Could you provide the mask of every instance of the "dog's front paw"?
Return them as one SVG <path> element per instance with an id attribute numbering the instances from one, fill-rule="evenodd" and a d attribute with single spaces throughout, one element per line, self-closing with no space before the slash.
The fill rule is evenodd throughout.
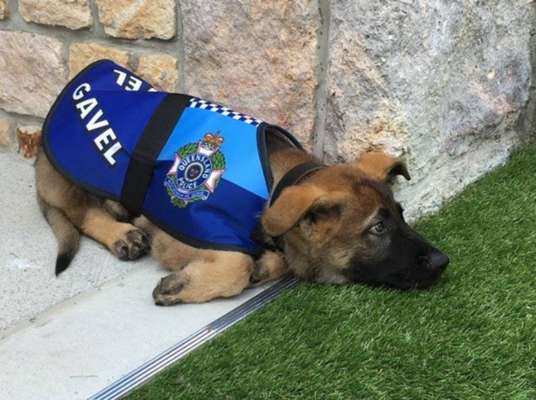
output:
<path id="1" fill-rule="evenodd" d="M 267 281 L 270 276 L 270 272 L 268 269 L 263 266 L 256 264 L 251 274 L 250 279 L 250 286 L 256 286 L 260 285 L 266 281 Z"/>
<path id="2" fill-rule="evenodd" d="M 261 257 L 256 262 L 250 277 L 250 286 L 258 286 L 272 280 L 277 279 L 287 272 L 287 265 L 281 252 L 265 251 Z"/>
<path id="3" fill-rule="evenodd" d="M 180 293 L 186 284 L 186 280 L 177 273 L 173 273 L 161 279 L 157 286 L 155 288 L 152 293 L 155 304 L 160 305 L 171 305 L 183 302 L 180 298 Z"/>
<path id="4" fill-rule="evenodd" d="M 147 235 L 142 230 L 136 229 L 128 230 L 123 238 L 116 241 L 113 245 L 111 250 L 120 260 L 133 260 L 138 258 L 147 253 L 149 249 L 149 241 Z"/>

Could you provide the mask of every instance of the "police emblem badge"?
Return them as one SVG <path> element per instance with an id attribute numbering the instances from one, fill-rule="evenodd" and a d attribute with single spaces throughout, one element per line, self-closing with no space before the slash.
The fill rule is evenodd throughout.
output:
<path id="1" fill-rule="evenodd" d="M 202 200 L 206 200 L 215 189 L 225 169 L 225 157 L 219 148 L 223 142 L 223 137 L 217 134 L 210 133 L 206 133 L 200 141 L 196 143 L 190 143 L 183 146 L 175 153 L 174 163 L 168 172 L 164 182 L 165 187 L 173 205 L 181 208 L 185 207 L 189 204 Z"/>

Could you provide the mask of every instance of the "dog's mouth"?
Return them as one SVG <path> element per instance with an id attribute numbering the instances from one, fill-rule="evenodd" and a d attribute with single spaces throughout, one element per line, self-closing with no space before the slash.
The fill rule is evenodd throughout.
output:
<path id="1" fill-rule="evenodd" d="M 439 273 L 429 276 L 416 279 L 411 278 L 409 272 L 401 272 L 386 277 L 382 279 L 357 279 L 353 281 L 356 283 L 362 284 L 373 287 L 381 287 L 405 291 L 412 290 L 423 290 L 428 289 L 435 285 L 440 279 L 442 273 Z"/>
<path id="2" fill-rule="evenodd" d="M 422 276 L 417 278 L 411 276 L 411 273 L 406 272 L 401 274 L 396 274 L 388 279 L 384 282 L 379 284 L 383 286 L 399 290 L 428 289 L 435 285 L 439 281 L 443 271 L 438 271 L 430 273 L 426 276 Z"/>
<path id="3" fill-rule="evenodd" d="M 401 290 L 423 289 L 427 289 L 431 287 L 439 281 L 449 262 L 448 257 L 442 253 L 438 252 L 434 252 L 424 257 L 419 258 L 418 262 L 414 266 L 396 269 L 392 272 L 381 273 L 381 268 L 372 266 L 365 266 L 362 264 L 357 264 L 352 267 L 348 278 L 354 282 L 376 287 L 384 287 Z"/>

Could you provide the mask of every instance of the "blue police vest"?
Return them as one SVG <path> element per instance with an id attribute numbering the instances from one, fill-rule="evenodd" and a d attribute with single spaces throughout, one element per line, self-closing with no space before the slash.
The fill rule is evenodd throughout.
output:
<path id="1" fill-rule="evenodd" d="M 149 84 L 122 67 L 108 60 L 101 60 L 89 66 L 75 77 L 60 94 L 48 114 L 43 129 L 43 145 L 50 162 L 67 178 L 94 194 L 118 201 L 135 214 L 143 214 L 156 225 L 172 236 L 194 247 L 241 251 L 250 254 L 257 254 L 262 248 L 251 237 L 270 192 L 272 181 L 266 145 L 266 135 L 274 132 L 285 137 L 292 145 L 301 148 L 298 142 L 287 132 L 282 129 L 208 101 L 186 95 L 155 91 Z"/>

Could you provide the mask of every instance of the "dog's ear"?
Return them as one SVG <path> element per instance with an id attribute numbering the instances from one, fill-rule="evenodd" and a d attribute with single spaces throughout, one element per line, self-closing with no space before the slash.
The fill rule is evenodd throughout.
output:
<path id="1" fill-rule="evenodd" d="M 319 199 L 325 194 L 324 190 L 312 185 L 298 185 L 285 188 L 281 194 L 271 206 L 265 210 L 261 218 L 263 229 L 266 234 L 276 237 L 282 235 L 296 225 L 301 219 L 310 214 L 314 218 L 315 209 Z M 318 203 L 318 214 L 326 213 Z"/>
<path id="2" fill-rule="evenodd" d="M 382 152 L 369 152 L 361 155 L 359 159 L 352 164 L 366 175 L 372 178 L 386 183 L 391 184 L 396 176 L 401 175 L 407 180 L 411 179 L 406 166 L 403 162 L 389 156 Z"/>

